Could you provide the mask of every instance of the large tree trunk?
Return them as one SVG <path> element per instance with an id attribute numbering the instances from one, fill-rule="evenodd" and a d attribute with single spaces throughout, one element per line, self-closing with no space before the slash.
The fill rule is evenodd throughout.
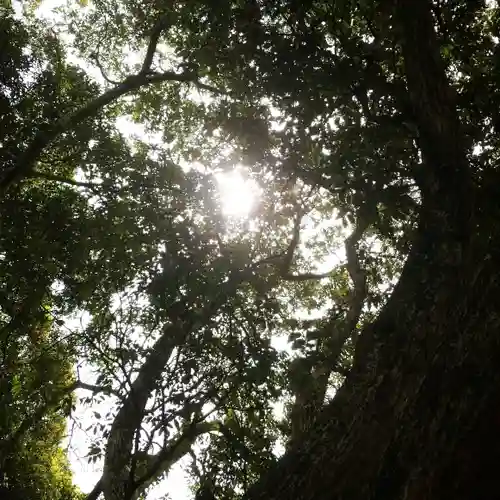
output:
<path id="1" fill-rule="evenodd" d="M 418 126 L 424 167 L 416 178 L 420 185 L 423 199 L 418 234 L 400 280 L 380 317 L 360 336 L 353 370 L 334 400 L 324 411 L 314 428 L 301 444 L 287 453 L 274 469 L 247 493 L 247 499 L 308 500 L 330 499 L 365 500 L 489 499 L 500 498 L 496 469 L 500 454 L 500 440 L 496 438 L 496 427 L 500 422 L 500 230 L 496 228 L 499 212 L 492 202 L 491 187 L 478 183 L 467 162 L 466 142 L 462 136 L 451 90 L 441 63 L 428 0 L 393 0 L 391 28 L 398 38 L 404 56 L 409 92 Z"/>
<path id="2" fill-rule="evenodd" d="M 500 288 L 498 282 L 500 238 L 496 237 L 496 249 L 480 243 L 471 245 L 461 263 L 455 270 L 443 268 L 439 258 L 415 253 L 388 307 L 370 331 L 365 332 L 353 372 L 331 405 L 326 409 L 314 431 L 302 445 L 285 456 L 267 480 L 261 481 L 247 496 L 252 499 L 407 499 L 500 499 L 496 469 L 500 454 L 500 442 L 496 437 L 496 426 L 500 424 L 500 338 L 499 334 Z"/>

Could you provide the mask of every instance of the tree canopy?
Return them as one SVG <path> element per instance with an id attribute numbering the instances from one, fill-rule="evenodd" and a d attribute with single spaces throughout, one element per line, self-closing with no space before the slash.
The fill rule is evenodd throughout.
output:
<path id="1" fill-rule="evenodd" d="M 140 500 L 166 490 L 173 467 L 183 463 L 195 499 L 383 499 L 492 498 L 498 495 L 494 468 L 500 449 L 489 435 L 498 421 L 498 249 L 498 142 L 500 98 L 500 10 L 496 2 L 453 0 L 308 1 L 284 0 L 207 1 L 93 0 L 51 5 L 51 1 L 10 2 L 0 7 L 0 487 L 9 498 Z M 101 478 L 83 494 L 73 485 L 67 450 L 73 445 L 72 430 L 83 426 L 78 436 L 88 436 L 86 459 L 101 470 Z M 246 212 L 235 209 L 250 198 Z"/>

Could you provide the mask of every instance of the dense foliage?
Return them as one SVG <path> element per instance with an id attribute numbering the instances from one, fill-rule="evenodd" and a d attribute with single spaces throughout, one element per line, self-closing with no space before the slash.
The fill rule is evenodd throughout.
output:
<path id="1" fill-rule="evenodd" d="M 453 240 L 448 215 L 468 218 L 467 206 L 456 193 L 462 193 L 461 149 L 475 185 L 489 190 L 480 213 L 493 211 L 497 168 L 499 108 L 498 6 L 479 1 L 424 2 L 421 29 L 436 32 L 414 52 L 407 41 L 414 35 L 399 10 L 405 2 L 245 1 L 97 1 L 73 2 L 52 11 L 44 2 L 14 2 L 0 8 L 0 487 L 10 498 L 74 500 L 82 495 L 72 486 L 68 459 L 62 445 L 68 431 L 82 426 L 91 432 L 85 457 L 103 471 L 87 499 L 125 500 L 142 498 L 169 485 L 169 473 L 176 464 L 184 464 L 197 498 L 239 498 L 277 463 L 283 450 L 298 450 L 348 376 L 372 370 L 366 351 L 379 351 L 391 334 L 370 337 L 370 326 L 386 303 L 409 255 L 416 249 L 424 227 L 435 236 L 427 254 L 439 255 L 440 230 Z M 250 212 L 238 215 L 223 194 L 222 180 L 245 178 L 231 189 L 256 192 Z M 435 83 L 444 106 L 427 116 L 423 95 Z M 438 71 L 427 80 L 417 71 L 437 48 Z M 437 149 L 435 141 L 456 117 L 461 132 Z M 446 109 L 447 90 L 453 94 L 452 113 Z"/>

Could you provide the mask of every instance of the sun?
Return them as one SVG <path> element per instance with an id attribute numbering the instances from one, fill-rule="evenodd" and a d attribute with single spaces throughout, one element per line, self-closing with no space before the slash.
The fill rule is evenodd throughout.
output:
<path id="1" fill-rule="evenodd" d="M 216 175 L 222 206 L 222 211 L 224 215 L 237 218 L 242 218 L 248 216 L 255 207 L 259 197 L 260 191 L 256 182 L 248 178 L 242 173 L 241 169 L 238 168 L 230 172 L 224 173 L 220 173 Z"/>

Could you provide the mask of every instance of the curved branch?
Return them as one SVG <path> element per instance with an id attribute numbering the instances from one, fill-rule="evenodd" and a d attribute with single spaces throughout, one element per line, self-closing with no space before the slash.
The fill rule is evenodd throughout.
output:
<path id="1" fill-rule="evenodd" d="M 303 214 L 298 212 L 295 218 L 291 241 L 285 253 L 284 254 L 283 259 L 280 265 L 280 272 L 283 277 L 289 274 L 290 269 L 293 259 L 295 251 L 300 241 L 300 226 L 302 219 Z"/>
<path id="2" fill-rule="evenodd" d="M 101 189 L 106 186 L 106 184 L 81 181 L 78 181 L 61 176 L 51 174 L 37 171 L 32 171 L 25 177 L 30 178 L 36 178 L 45 180 L 69 185 L 77 187 L 81 187 L 93 190 L 93 191 Z"/>
<path id="3" fill-rule="evenodd" d="M 83 381 L 77 381 L 74 385 L 74 389 L 81 389 L 90 391 L 94 393 L 101 393 L 113 395 L 119 399 L 122 399 L 123 397 L 119 392 L 109 387 L 103 386 L 99 386 L 82 382 Z"/>
<path id="4" fill-rule="evenodd" d="M 357 338 L 356 327 L 362 311 L 363 304 L 367 295 L 367 283 L 366 272 L 362 269 L 357 252 L 357 246 L 365 231 L 369 228 L 369 223 L 366 219 L 361 219 L 349 237 L 345 240 L 345 245 L 347 260 L 346 267 L 348 271 L 350 278 L 354 285 L 351 300 L 347 314 L 344 332 L 344 337 L 353 336 L 353 342 Z"/>
<path id="5" fill-rule="evenodd" d="M 104 68 L 99 59 L 99 54 L 98 49 L 96 52 L 91 54 L 90 57 L 95 63 L 99 70 L 103 79 L 108 83 L 115 86 L 120 84 L 120 82 L 118 81 L 113 80 L 107 76 L 106 72 L 105 72 Z"/>
<path id="6" fill-rule="evenodd" d="M 226 288 L 198 314 L 191 312 L 165 327 L 164 331 L 160 337 L 153 346 L 150 353 L 141 367 L 136 378 L 132 384 L 129 395 L 124 399 L 111 427 L 106 448 L 103 475 L 102 479 L 106 500 L 124 500 L 130 497 L 129 493 L 134 485 L 134 479 L 130 473 L 131 469 L 132 452 L 135 434 L 141 425 L 147 402 L 175 347 L 183 343 L 189 334 L 208 321 L 220 308 L 226 301 L 228 295 L 232 295 L 240 284 L 249 277 L 246 270 L 235 274 L 226 284 Z"/>
<path id="7" fill-rule="evenodd" d="M 143 475 L 135 481 L 136 490 L 130 500 L 137 500 L 142 492 L 152 484 L 157 477 L 169 471 L 171 467 L 183 457 L 190 452 L 197 438 L 202 435 L 219 430 L 220 426 L 219 422 L 213 422 L 200 422 L 188 425 L 183 433 L 169 445 L 155 455 L 150 455 L 146 453 L 140 453 L 135 455 L 138 460 L 138 470 L 143 471 Z"/>
<path id="8" fill-rule="evenodd" d="M 287 249 L 281 254 L 264 259 L 261 263 L 267 263 L 275 265 L 278 270 L 280 278 L 286 281 L 301 282 L 311 280 L 320 280 L 331 276 L 335 269 L 322 273 L 306 273 L 294 274 L 290 272 L 295 252 L 300 242 L 300 226 L 304 213 L 300 210 L 296 216 L 292 233 L 292 237 Z"/>
<path id="9" fill-rule="evenodd" d="M 296 387 L 293 395 L 294 399 L 290 415 L 291 429 L 291 438 L 288 446 L 293 446 L 313 424 L 324 403 L 329 379 L 332 372 L 337 369 L 340 355 L 346 342 L 350 337 L 356 342 L 356 327 L 359 320 L 367 293 L 366 273 L 361 267 L 357 253 L 357 245 L 370 223 L 366 220 L 359 218 L 356 226 L 350 236 L 346 239 L 345 244 L 347 259 L 346 267 L 353 284 L 349 306 L 344 322 L 341 326 L 337 326 L 337 317 L 331 319 L 323 329 L 328 337 L 324 345 L 318 348 L 323 353 L 323 360 L 311 366 L 307 365 L 307 359 L 303 360 L 301 367 L 300 382 Z"/>
<path id="10" fill-rule="evenodd" d="M 178 73 L 169 71 L 158 73 L 141 73 L 127 77 L 124 81 L 89 102 L 73 113 L 60 118 L 55 124 L 46 126 L 40 129 L 31 143 L 23 153 L 19 155 L 14 167 L 7 172 L 0 181 L 0 191 L 5 190 L 11 185 L 28 176 L 33 170 L 35 165 L 43 151 L 65 131 L 72 129 L 87 119 L 93 117 L 102 109 L 124 95 L 129 94 L 149 85 L 164 82 L 171 82 L 192 83 L 199 88 L 212 92 L 223 93 L 221 90 L 199 82 L 197 74 L 190 72 Z"/>

